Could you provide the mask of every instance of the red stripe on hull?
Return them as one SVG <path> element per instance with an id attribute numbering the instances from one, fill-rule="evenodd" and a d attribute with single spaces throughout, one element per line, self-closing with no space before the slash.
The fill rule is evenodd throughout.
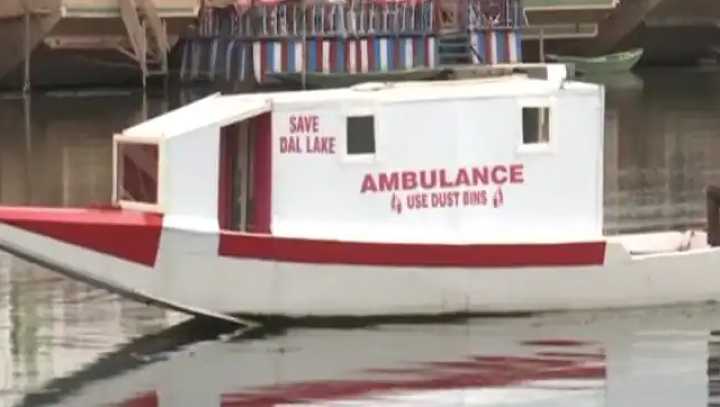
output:
<path id="1" fill-rule="evenodd" d="M 414 267 L 492 267 L 579 266 L 600 265 L 604 264 L 605 250 L 605 242 L 590 242 L 551 244 L 498 244 L 452 245 L 348 242 L 295 239 L 246 235 L 229 232 L 222 232 L 220 237 L 219 254 L 223 256 L 262 259 L 303 263 L 365 265 Z"/>
<path id="2" fill-rule="evenodd" d="M 0 222 L 11 226 L 78 246 L 133 262 L 153 267 L 157 256 L 162 228 L 163 215 L 119 210 L 91 210 L 44 208 L 0 208 Z"/>
<path id="3" fill-rule="evenodd" d="M 121 407 L 155 407 L 159 406 L 159 399 L 155 391 L 148 392 L 138 395 L 131 399 L 125 401 L 120 404 Z"/>

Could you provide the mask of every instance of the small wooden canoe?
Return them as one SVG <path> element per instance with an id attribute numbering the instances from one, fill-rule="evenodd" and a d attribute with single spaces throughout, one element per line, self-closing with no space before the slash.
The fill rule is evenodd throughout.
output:
<path id="1" fill-rule="evenodd" d="M 576 71 L 585 74 L 624 72 L 630 71 L 639 61 L 643 55 L 644 50 L 640 48 L 636 48 L 627 51 L 596 57 L 565 56 L 554 54 L 547 54 L 546 57 L 549 61 L 574 64 Z"/>

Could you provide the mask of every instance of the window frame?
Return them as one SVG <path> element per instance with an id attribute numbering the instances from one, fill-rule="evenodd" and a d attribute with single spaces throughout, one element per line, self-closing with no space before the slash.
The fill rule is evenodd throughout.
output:
<path id="1" fill-rule="evenodd" d="M 557 150 L 557 135 L 555 114 L 556 108 L 555 100 L 548 98 L 524 98 L 519 101 L 517 111 L 518 123 L 517 152 L 523 154 L 554 154 Z M 523 111 L 525 108 L 548 109 L 548 138 L 547 142 L 524 143 L 524 124 Z"/>
<path id="2" fill-rule="evenodd" d="M 343 161 L 351 163 L 375 163 L 378 153 L 379 146 L 378 129 L 378 116 L 374 110 L 370 108 L 354 108 L 344 112 L 341 126 L 343 135 L 342 152 L 342 157 Z M 375 151 L 372 153 L 350 154 L 348 152 L 348 119 L 355 117 L 362 117 L 365 116 L 369 116 L 373 117 L 373 134 Z"/>
<path id="3" fill-rule="evenodd" d="M 112 193 L 112 202 L 124 209 L 137 210 L 137 211 L 162 213 L 164 206 L 164 184 L 165 152 L 165 145 L 158 137 L 148 136 L 129 136 L 116 134 L 113 139 L 113 170 Z M 133 201 L 119 199 L 118 195 L 119 157 L 119 144 L 144 144 L 157 146 L 158 152 L 157 197 L 157 203 L 152 203 Z"/>

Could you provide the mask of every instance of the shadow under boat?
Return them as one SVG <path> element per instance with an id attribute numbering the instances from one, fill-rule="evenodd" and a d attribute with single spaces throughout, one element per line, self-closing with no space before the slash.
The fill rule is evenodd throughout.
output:
<path id="1" fill-rule="evenodd" d="M 238 329 L 237 325 L 206 318 L 191 318 L 177 325 L 173 326 L 158 333 L 141 337 L 129 343 L 112 353 L 103 356 L 93 363 L 71 375 L 55 379 L 47 383 L 41 391 L 29 393 L 16 405 L 25 407 L 36 406 L 56 406 L 65 398 L 94 383 L 109 380 L 163 359 L 163 355 L 180 349 L 191 344 L 209 340 L 214 340 L 223 335 L 230 334 Z"/>
<path id="2" fill-rule="evenodd" d="M 218 406 L 273 405 L 279 403 L 328 402 L 366 397 L 371 394 L 383 397 L 398 393 L 412 394 L 492 388 L 514 391 L 511 387 L 525 382 L 548 380 L 569 380 L 576 386 L 596 387 L 595 381 L 604 377 L 604 356 L 593 342 L 571 342 L 567 353 L 543 354 L 540 349 L 553 341 L 529 341 L 524 344 L 493 337 L 477 340 L 464 324 L 440 324 L 420 327 L 387 325 L 373 329 L 352 330 L 334 329 L 304 329 L 292 330 L 256 329 L 233 334 L 232 327 L 191 320 L 160 333 L 138 339 L 73 374 L 47 383 L 41 391 L 26 395 L 16 407 L 79 405 L 105 405 L 163 407 L 186 405 Z M 487 343 L 487 349 L 476 342 Z M 578 385 L 577 380 L 589 382 Z M 584 352 L 579 358 L 575 352 Z"/>

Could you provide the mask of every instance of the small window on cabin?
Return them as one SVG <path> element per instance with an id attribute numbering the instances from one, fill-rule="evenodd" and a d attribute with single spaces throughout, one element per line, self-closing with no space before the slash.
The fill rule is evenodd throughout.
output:
<path id="1" fill-rule="evenodd" d="M 117 148 L 117 189 L 117 194 L 118 200 L 150 204 L 156 204 L 158 199 L 158 177 L 159 157 L 158 146 L 154 144 L 132 143 L 118 143 Z"/>
<path id="2" fill-rule="evenodd" d="M 366 116 L 347 117 L 347 155 L 371 154 L 375 154 L 374 116 L 370 115 Z"/>
<path id="3" fill-rule="evenodd" d="M 523 107 L 522 111 L 523 127 L 523 144 L 534 144 L 549 143 L 550 139 L 550 108 L 546 107 Z"/>

